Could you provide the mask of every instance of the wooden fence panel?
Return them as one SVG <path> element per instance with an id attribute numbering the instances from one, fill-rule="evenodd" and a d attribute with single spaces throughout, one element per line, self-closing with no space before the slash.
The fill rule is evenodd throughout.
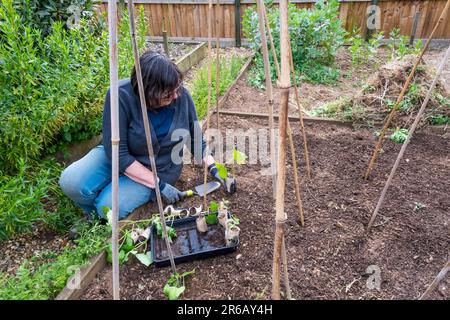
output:
<path id="1" fill-rule="evenodd" d="M 165 16 L 165 24 L 169 37 L 180 37 L 189 38 L 200 37 L 204 38 L 208 36 L 207 28 L 208 4 L 206 0 L 142 0 L 135 1 L 137 7 L 144 6 L 145 14 L 149 20 L 148 36 L 161 36 L 163 19 Z M 419 23 L 417 27 L 416 37 L 425 38 L 430 34 L 438 19 L 445 5 L 446 0 L 379 0 L 378 4 L 381 13 L 380 30 L 387 34 L 394 28 L 399 28 L 401 34 L 409 36 L 411 31 L 415 14 L 418 10 L 421 14 Z M 359 27 L 363 35 L 366 31 L 367 9 L 371 4 L 371 0 L 340 0 L 340 17 L 346 30 L 350 31 L 354 28 Z M 214 19 L 213 26 L 215 30 L 215 18 L 220 21 L 219 30 L 220 38 L 235 38 L 235 7 L 234 0 L 220 0 L 221 4 L 218 13 L 214 7 L 213 14 Z M 435 39 L 450 39 L 450 12 L 436 33 Z M 314 0 L 290 0 L 301 8 L 310 8 L 314 6 Z M 247 8 L 255 5 L 255 1 L 249 0 L 241 0 L 240 12 L 242 17 Z M 107 12 L 107 1 L 103 0 L 99 7 L 102 12 Z M 214 31 L 213 37 L 217 36 Z"/>

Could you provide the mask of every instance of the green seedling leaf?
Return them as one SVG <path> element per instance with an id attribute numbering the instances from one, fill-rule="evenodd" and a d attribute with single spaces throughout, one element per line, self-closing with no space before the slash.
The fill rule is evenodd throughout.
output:
<path id="1" fill-rule="evenodd" d="M 157 231 L 157 235 L 162 237 L 163 231 L 161 222 L 159 218 L 158 218 L 154 220 L 153 223 L 155 226 Z M 176 237 L 177 237 L 177 235 L 176 231 L 173 227 L 167 226 L 167 230 L 169 241 L 172 242 L 172 239 Z"/>
<path id="2" fill-rule="evenodd" d="M 227 178 L 228 176 L 228 172 L 224 165 L 221 164 L 217 162 L 215 164 L 218 170 L 219 174 L 219 176 L 223 179 Z"/>
<path id="3" fill-rule="evenodd" d="M 128 262 L 128 257 L 124 251 L 122 250 L 120 250 L 119 253 L 119 263 L 122 264 L 126 262 L 127 260 Z"/>
<path id="4" fill-rule="evenodd" d="M 152 264 L 153 262 L 151 254 L 151 251 L 150 251 L 146 254 L 142 253 L 138 254 L 135 254 L 135 256 L 140 262 L 146 266 L 148 266 Z"/>
<path id="5" fill-rule="evenodd" d="M 168 299 L 171 300 L 177 300 L 181 294 L 185 291 L 185 286 L 178 287 L 174 286 L 170 286 L 169 284 L 166 284 L 163 289 L 163 292 Z"/>
<path id="6" fill-rule="evenodd" d="M 109 244 L 106 248 L 107 256 L 106 258 L 107 262 L 112 263 L 112 244 Z"/>
<path id="7" fill-rule="evenodd" d="M 108 225 L 112 226 L 112 211 L 109 207 L 105 206 L 101 206 L 103 207 L 101 208 L 103 212 L 107 219 Z"/>
<path id="8" fill-rule="evenodd" d="M 219 207 L 219 204 L 215 201 L 211 201 L 209 207 L 209 211 L 212 212 L 217 212 Z"/>
<path id="9" fill-rule="evenodd" d="M 181 274 L 181 278 L 185 278 L 186 276 L 191 275 L 195 273 L 196 269 L 194 268 L 193 270 L 185 272 Z"/>
<path id="10" fill-rule="evenodd" d="M 169 241 L 172 242 L 172 239 L 177 237 L 177 235 L 176 230 L 172 227 L 168 227 L 168 229 L 167 229 Z"/>
<path id="11" fill-rule="evenodd" d="M 134 249 L 134 247 L 135 247 L 130 233 L 126 233 L 125 236 L 125 240 L 120 249 L 125 251 L 126 253 Z"/>
<path id="12" fill-rule="evenodd" d="M 246 163 L 247 156 L 243 153 L 235 149 L 234 151 L 233 149 L 233 157 L 237 164 L 241 165 Z"/>
<path id="13" fill-rule="evenodd" d="M 211 213 L 205 216 L 206 223 L 211 225 L 218 224 L 218 219 L 216 214 L 215 213 Z"/>

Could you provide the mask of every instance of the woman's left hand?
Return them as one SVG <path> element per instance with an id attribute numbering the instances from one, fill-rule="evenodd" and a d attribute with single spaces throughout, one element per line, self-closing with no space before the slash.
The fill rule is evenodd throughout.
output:
<path id="1" fill-rule="evenodd" d="M 207 167 L 211 175 L 218 181 L 226 188 L 226 185 L 224 180 L 220 177 L 219 172 L 215 164 L 213 163 Z"/>

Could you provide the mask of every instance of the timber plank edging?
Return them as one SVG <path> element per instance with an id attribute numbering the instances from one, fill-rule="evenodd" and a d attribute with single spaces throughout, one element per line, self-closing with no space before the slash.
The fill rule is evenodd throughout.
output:
<path id="1" fill-rule="evenodd" d="M 205 57 L 206 52 L 207 44 L 206 42 L 202 42 L 187 54 L 179 59 L 176 63 L 182 73 L 184 73 L 189 70 L 201 60 Z"/>

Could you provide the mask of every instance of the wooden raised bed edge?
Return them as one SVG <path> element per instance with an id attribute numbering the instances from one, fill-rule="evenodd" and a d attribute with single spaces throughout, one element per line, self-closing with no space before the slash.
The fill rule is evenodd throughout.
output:
<path id="1" fill-rule="evenodd" d="M 207 44 L 206 42 L 202 42 L 187 54 L 183 57 L 180 58 L 176 63 L 182 73 L 186 72 L 199 62 L 201 60 L 205 57 L 206 52 Z"/>
<path id="2" fill-rule="evenodd" d="M 252 64 L 254 56 L 254 54 L 253 54 L 251 55 L 250 55 L 245 63 L 242 67 L 234 81 L 231 84 L 223 96 L 219 98 L 218 105 L 219 109 L 219 113 L 221 113 L 226 114 L 226 110 L 221 109 L 227 100 L 232 90 L 235 86 Z M 204 126 L 206 122 L 206 117 L 204 117 L 200 122 L 200 124 L 203 130 L 205 130 Z M 209 115 L 211 116 L 217 112 L 217 108 L 213 108 L 215 109 L 210 110 Z"/>

